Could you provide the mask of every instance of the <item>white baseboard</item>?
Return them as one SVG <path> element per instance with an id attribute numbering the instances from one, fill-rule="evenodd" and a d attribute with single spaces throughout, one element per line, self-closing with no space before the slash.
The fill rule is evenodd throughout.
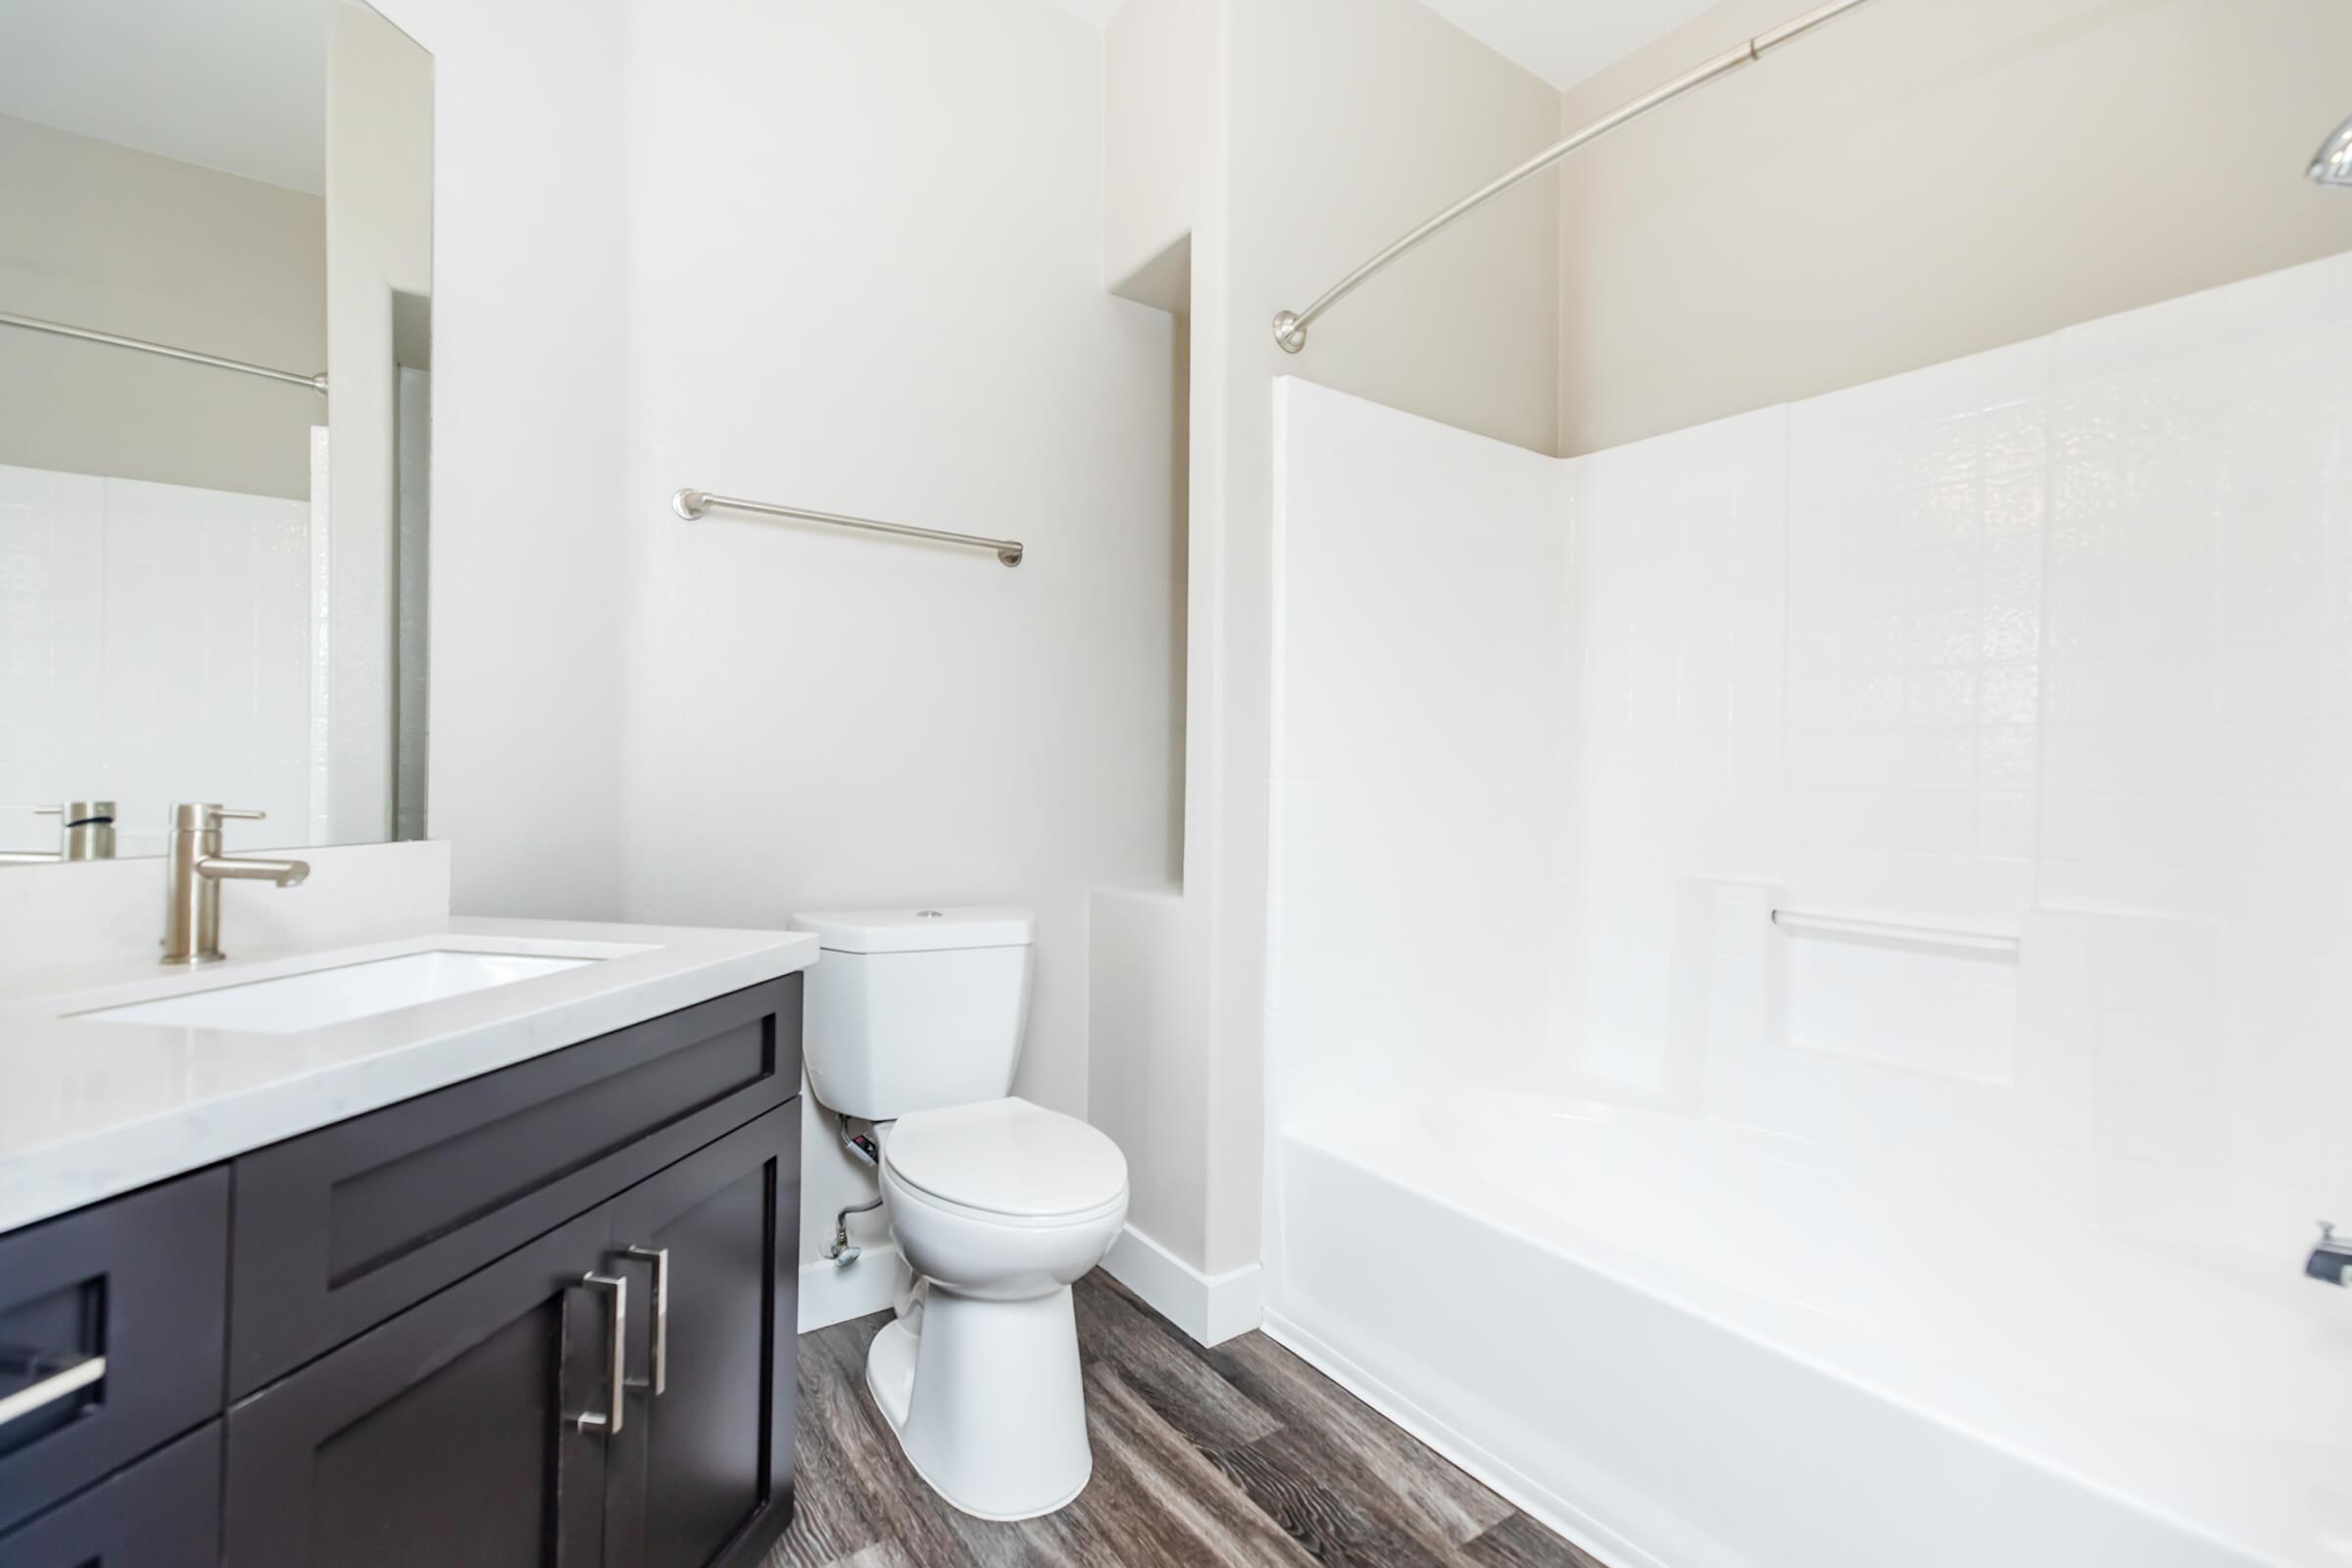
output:
<path id="1" fill-rule="evenodd" d="M 825 1259 L 803 1265 L 799 1272 L 798 1329 L 802 1334 L 892 1307 L 906 1275 L 906 1268 L 894 1243 L 867 1245 L 858 1260 L 842 1268 Z"/>
<path id="2" fill-rule="evenodd" d="M 1380 1414 L 1523 1512 L 1592 1555 L 1620 1568 L 1667 1568 L 1661 1560 L 1598 1523 L 1579 1507 L 1428 1413 L 1307 1330 L 1276 1313 L 1265 1313 L 1262 1332 L 1334 1380 Z"/>
<path id="3" fill-rule="evenodd" d="M 1212 1277 L 1194 1269 L 1147 1235 L 1129 1225 L 1122 1228 L 1102 1265 L 1114 1277 L 1201 1345 L 1212 1346 L 1258 1327 L 1262 1313 L 1262 1268 L 1255 1263 Z"/>

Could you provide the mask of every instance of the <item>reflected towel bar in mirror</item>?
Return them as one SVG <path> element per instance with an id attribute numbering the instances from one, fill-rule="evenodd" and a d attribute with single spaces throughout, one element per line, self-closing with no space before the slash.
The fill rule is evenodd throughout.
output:
<path id="1" fill-rule="evenodd" d="M 1019 541 L 969 535 L 715 495 L 691 488 L 681 488 L 672 496 L 672 510 L 682 520 L 698 520 L 711 508 L 817 523 L 897 536 L 983 548 L 994 552 L 1006 567 L 1019 567 L 1025 557 L 1025 545 Z"/>
<path id="2" fill-rule="evenodd" d="M 326 373 L 305 374 L 116 334 L 0 311 L 0 324 L 66 338 L 97 343 L 309 387 L 322 395 L 329 391 Z"/>

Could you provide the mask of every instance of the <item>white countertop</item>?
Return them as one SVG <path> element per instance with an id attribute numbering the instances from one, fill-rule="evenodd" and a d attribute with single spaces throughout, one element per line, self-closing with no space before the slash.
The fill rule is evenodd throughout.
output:
<path id="1" fill-rule="evenodd" d="M 817 938 L 808 934 L 439 916 L 319 952 L 253 951 L 192 972 L 134 962 L 77 975 L 74 990 L 33 993 L 37 980 L 19 976 L 0 998 L 0 1233 L 799 969 L 817 960 Z M 436 949 L 584 957 L 602 961 L 299 1033 L 261 1033 L 84 1019 L 77 1013 Z"/>

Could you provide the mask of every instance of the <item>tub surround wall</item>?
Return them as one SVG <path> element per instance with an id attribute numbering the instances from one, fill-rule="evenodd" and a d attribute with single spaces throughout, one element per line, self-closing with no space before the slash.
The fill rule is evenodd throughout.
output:
<path id="1" fill-rule="evenodd" d="M 2322 1042 L 2352 1017 L 2322 971 L 2342 933 L 2328 889 L 2348 868 L 2329 824 L 2352 790 L 2352 692 L 2337 676 L 2352 638 L 2346 395 L 2336 370 L 2352 355 L 2351 254 L 1874 384 L 1558 465 L 1297 382 L 1286 384 L 1277 911 L 1278 1114 L 1322 1114 L 1377 1101 L 1393 1076 L 1355 1067 L 1358 984 L 1430 959 L 1425 924 L 1385 918 L 1411 887 L 1457 916 L 1488 906 L 1507 931 L 1549 904 L 1568 917 L 1547 962 L 1508 966 L 1461 988 L 1487 1011 L 1447 1049 L 1484 1077 L 1740 1116 L 1915 1156 L 1922 1138 L 2083 1154 L 2082 1215 L 2285 1256 L 2329 1206 L 2352 1206 L 2324 1107 L 2352 1085 Z M 1774 907 L 2022 937 L 2017 954 L 1798 935 L 1770 922 Z M 1467 886 L 1398 882 L 1421 863 L 1476 868 Z M 1436 1064 L 1422 1032 L 1398 1026 L 1407 1078 Z M 1531 463 L 1561 487 L 1552 501 L 1526 500 Z M 1505 996 L 1547 973 L 1545 1005 Z"/>
<path id="2" fill-rule="evenodd" d="M 1826 1181 L 1807 1222 L 1836 1225 L 1836 1191 L 1901 1193 L 1954 1250 L 2048 1243 L 2051 1258 L 2113 1254 L 2169 1272 L 2163 1293 L 2286 1317 L 2268 1328 L 2185 1320 L 2162 1347 L 2101 1334 L 2090 1284 L 2057 1267 L 1948 1264 L 1972 1279 L 2057 1282 L 2034 1304 L 1992 1287 L 1978 1319 L 2012 1313 L 2102 1347 L 2126 1384 L 2194 1352 L 2198 1334 L 2300 1347 L 2245 1384 L 2352 1385 L 2310 1314 L 2341 1304 L 2298 1277 L 2314 1216 L 2352 1206 L 2334 1112 L 2352 1092 L 2343 1052 L 2342 818 L 2351 803 L 2351 465 L 2343 365 L 2352 362 L 2351 254 L 1886 380 L 1553 466 L 1547 503 L 1527 495 L 1529 455 L 1298 382 L 1285 385 L 1269 1118 L 1312 1144 L 1436 1092 L 1484 1084 L 1578 1097 L 1533 1137 L 1580 1138 L 1577 1107 L 1648 1107 L 1675 1124 L 1766 1142 Z M 2146 1468 L 2109 1481 L 2284 1562 L 2352 1519 L 2352 1499 L 2319 1487 L 2266 1499 L 2226 1444 L 2192 1468 L 2219 1483 L 2164 1486 Z M 1268 1310 L 1311 1337 L 1328 1326 L 1346 1251 L 1278 1194 Z M 1950 928 L 1990 945 L 1838 938 L 1773 924 L 1774 908 Z M 1824 1273 L 1735 1265 L 1740 1290 L 1868 1319 Z M 2242 1417 L 2278 1445 L 2278 1475 L 2325 1475 L 2332 1441 L 2275 1410 Z M 1609 1486 L 1554 1470 L 1549 1485 L 1677 1562 Z M 2066 1425 L 1975 1426 L 2050 1464 Z M 1667 1235 L 1617 1243 L 1713 1278 Z M 2200 1438 L 2220 1396 L 2183 1404 L 2180 1430 Z M 1512 1222 L 1502 1185 L 1471 1204 Z M 1958 1408 L 1886 1371 L 1934 1414 Z M 1285 1252 L 1312 1242 L 1311 1271 L 1292 1273 Z M 2039 1390 L 2030 1354 L 2002 1374 Z M 1693 1181 L 1719 1157 L 1689 1149 Z"/>
<path id="3" fill-rule="evenodd" d="M 1569 470 L 1552 459 L 1289 379 L 1276 399 L 1278 631 L 1269 954 L 1269 1120 L 1279 1122 L 1416 1093 L 1439 1060 L 1486 1081 L 1518 1081 L 1544 1068 L 1548 998 L 1542 982 L 1558 942 L 1555 869 L 1545 852 L 1567 772 L 1568 738 L 1545 720 L 1574 700 L 1572 647 L 1561 635 L 1561 609 L 1570 579 Z"/>

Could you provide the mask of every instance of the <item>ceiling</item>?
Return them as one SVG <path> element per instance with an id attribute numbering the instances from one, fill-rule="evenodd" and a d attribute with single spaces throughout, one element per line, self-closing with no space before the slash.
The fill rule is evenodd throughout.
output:
<path id="1" fill-rule="evenodd" d="M 201 166 L 314 194 L 324 192 L 324 118 L 328 19 L 334 0 L 0 0 L 0 113 Z"/>
<path id="2" fill-rule="evenodd" d="M 1658 38 L 1711 7 L 1717 0 L 1422 0 L 1426 5 L 1492 48 L 1559 88 L 1570 87 Z M 1118 10 L 1123 0 L 1056 0 L 1064 9 L 1098 25 L 1105 24 Z"/>
<path id="3" fill-rule="evenodd" d="M 1646 45 L 1710 8 L 1717 0 L 1424 0 L 1425 4 L 1499 53 L 1560 88 L 1570 87 Z"/>
<path id="4" fill-rule="evenodd" d="M 327 19 L 337 0 L 0 0 L 0 113 L 297 190 L 322 194 Z M 1555 86 L 1568 87 L 1695 17 L 1715 0 L 1423 0 L 1431 9 Z M 1099 26 L 1108 22 L 1123 0 L 1056 0 L 1064 9 Z"/>

